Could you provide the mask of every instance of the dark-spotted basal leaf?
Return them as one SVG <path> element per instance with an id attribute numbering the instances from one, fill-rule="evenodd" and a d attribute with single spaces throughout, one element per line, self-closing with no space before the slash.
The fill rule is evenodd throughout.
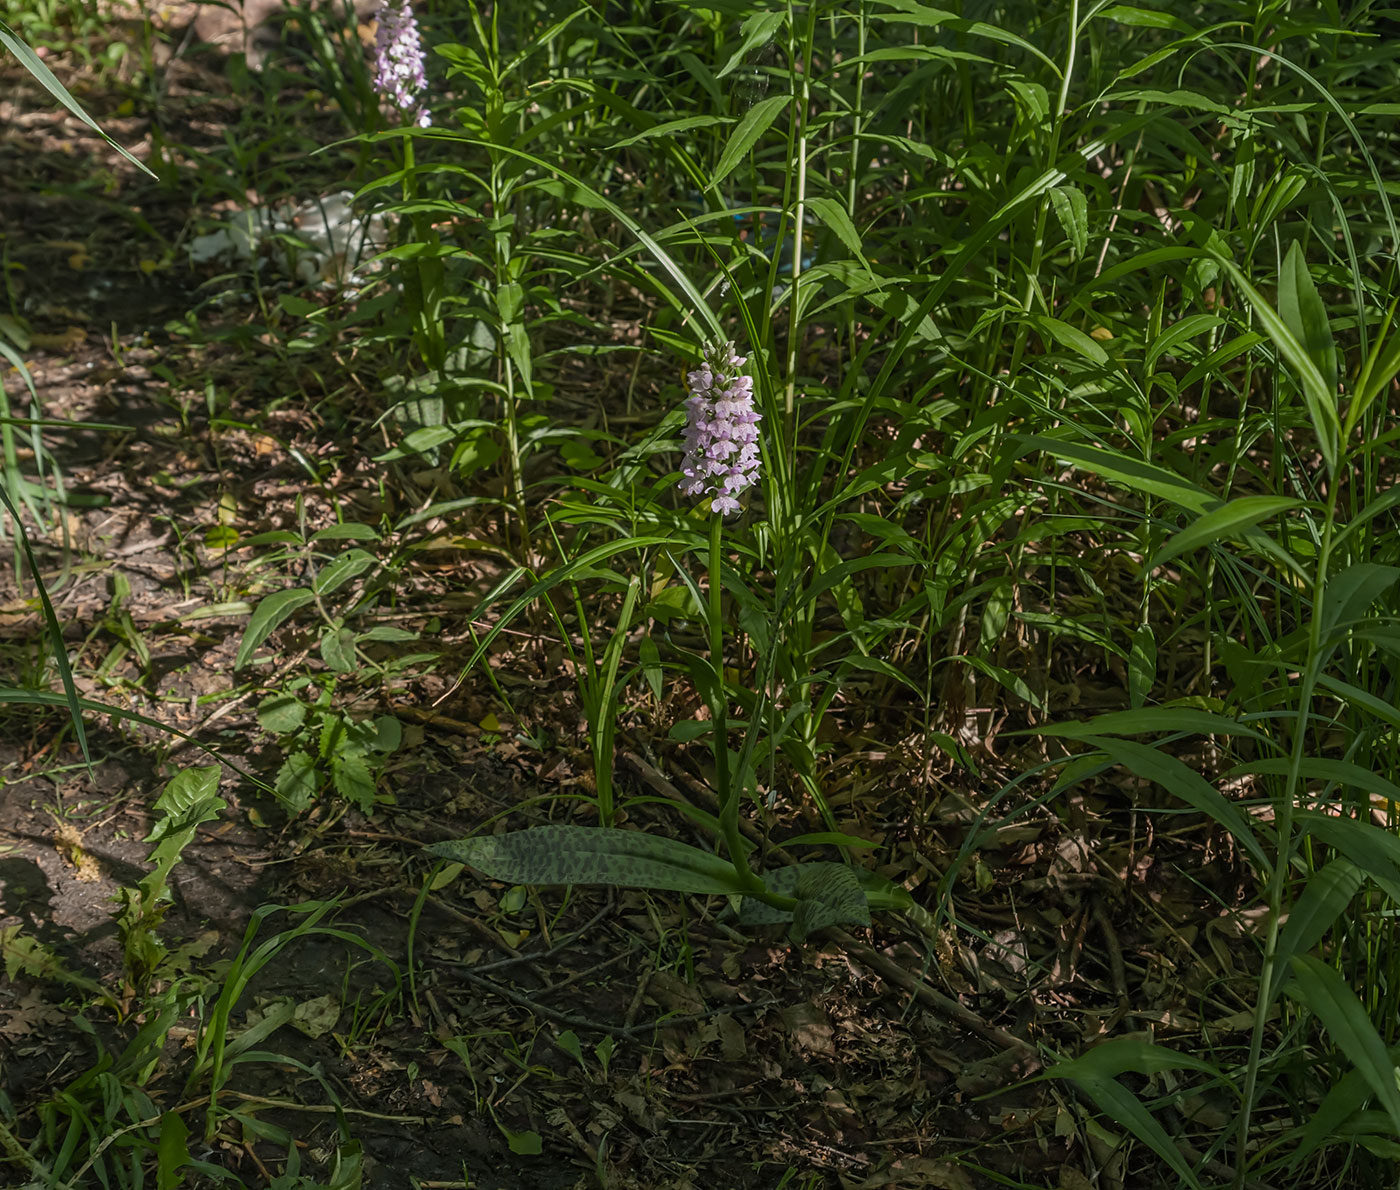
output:
<path id="1" fill-rule="evenodd" d="M 721 857 L 674 840 L 621 829 L 554 825 L 525 830 L 439 843 L 425 849 L 431 855 L 472 866 L 490 878 L 515 884 L 603 885 L 719 895 L 742 892 L 745 886 L 731 864 Z"/>
<path id="2" fill-rule="evenodd" d="M 827 926 L 846 924 L 870 926 L 869 902 L 855 872 L 843 863 L 807 864 L 797 883 L 797 904 L 789 934 L 794 942 L 801 942 L 812 933 Z"/>
<path id="3" fill-rule="evenodd" d="M 869 899 L 861 881 L 879 879 L 844 864 L 832 862 L 814 862 L 778 869 L 764 874 L 765 886 L 770 894 L 796 899 L 797 905 L 790 910 L 771 905 L 752 897 L 745 897 L 740 904 L 739 921 L 745 925 L 762 925 L 792 922 L 791 937 L 799 942 L 817 929 L 836 924 L 870 925 Z"/>

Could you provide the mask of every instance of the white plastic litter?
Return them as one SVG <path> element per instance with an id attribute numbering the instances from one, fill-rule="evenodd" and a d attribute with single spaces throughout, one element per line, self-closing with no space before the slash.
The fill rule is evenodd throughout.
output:
<path id="1" fill-rule="evenodd" d="M 228 265 L 270 262 L 272 267 L 286 279 L 338 289 L 363 283 L 366 263 L 389 244 L 388 221 L 382 212 L 367 216 L 355 213 L 352 206 L 353 194 L 343 190 L 296 206 L 288 203 L 272 208 L 255 208 L 234 212 L 218 230 L 192 238 L 186 248 L 192 265 L 215 263 Z"/>

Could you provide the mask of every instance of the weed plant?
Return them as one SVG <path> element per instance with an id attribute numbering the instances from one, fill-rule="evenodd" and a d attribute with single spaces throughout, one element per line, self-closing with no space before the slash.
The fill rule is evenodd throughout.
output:
<path id="1" fill-rule="evenodd" d="M 1247 900 L 1259 909 L 1247 1032 L 1235 1047 L 1202 1033 L 1196 1052 L 1129 1036 L 1046 1058 L 1046 1078 L 1067 1081 L 1141 1146 L 1135 1185 L 1385 1185 L 1400 1149 L 1394 924 L 1400 893 L 1396 505 L 1389 402 L 1400 367 L 1391 177 L 1400 52 L 1380 9 L 1256 0 L 1174 6 L 1010 2 L 929 7 L 913 0 L 707 5 L 522 3 L 421 5 L 431 126 L 370 108 L 358 61 L 336 97 L 361 167 L 360 195 L 400 216 L 387 272 L 358 295 L 311 315 L 309 335 L 352 326 L 383 353 L 388 484 L 424 463 L 443 478 L 393 530 L 444 519 L 511 562 L 476 618 L 487 625 L 467 669 L 490 674 L 495 644 L 514 622 L 554 626 L 578 676 L 598 794 L 571 820 L 435 849 L 510 883 L 613 883 L 731 895 L 744 922 L 789 921 L 793 935 L 903 909 L 927 940 L 973 929 L 961 911 L 978 847 L 1016 814 L 1058 811 L 1075 785 L 1116 789 L 1118 816 L 1188 814 L 1250 873 Z M 974 827 L 924 904 L 863 868 L 829 789 L 848 736 L 890 750 L 909 747 L 979 791 Z M 649 699 L 706 709 L 675 724 L 674 739 L 709 746 L 717 812 L 693 816 L 725 844 L 725 856 L 613 825 L 632 807 L 613 782 L 617 724 Z M 682 375 L 727 340 L 745 356 L 762 425 L 760 477 L 731 519 L 681 492 Z M 364 642 L 351 613 L 318 599 L 373 564 L 351 544 L 311 583 L 264 597 L 238 657 L 248 662 L 277 627 L 314 608 L 325 668 L 349 673 Z M 737 820 L 807 804 L 822 828 L 790 846 L 827 858 L 763 871 Z M 364 781 L 307 752 L 293 810 L 335 787 L 370 804 Z M 993 741 L 1035 737 L 1047 759 L 989 790 Z M 1090 666 L 1117 679 L 1089 714 L 1075 674 Z M 199 1052 L 214 1108 L 225 1063 L 216 1040 Z M 1227 1104 L 1225 1124 L 1189 1123 L 1201 1099 Z M 319 38 L 323 56 L 355 52 L 345 39 Z"/>

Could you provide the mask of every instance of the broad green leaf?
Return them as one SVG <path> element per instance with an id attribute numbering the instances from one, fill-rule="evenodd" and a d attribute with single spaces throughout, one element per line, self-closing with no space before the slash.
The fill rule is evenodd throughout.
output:
<path id="1" fill-rule="evenodd" d="M 1278 958 L 1285 961 L 1312 949 L 1347 907 L 1365 880 L 1364 874 L 1348 860 L 1337 858 L 1315 873 L 1290 911 L 1278 943 Z M 1276 969 L 1266 998 L 1273 1001 L 1288 971 L 1280 964 Z"/>
<path id="2" fill-rule="evenodd" d="M 1087 201 L 1083 192 L 1078 186 L 1062 185 L 1052 189 L 1048 192 L 1055 215 L 1071 244 L 1074 260 L 1082 257 L 1087 249 L 1088 233 Z"/>
<path id="3" fill-rule="evenodd" d="M 234 665 L 235 672 L 250 661 L 254 653 L 277 628 L 299 610 L 312 602 L 315 597 L 311 591 L 303 588 L 294 588 L 276 592 L 262 599 L 254 612 L 244 633 Z"/>
<path id="4" fill-rule="evenodd" d="M 1248 529 L 1284 511 L 1303 506 L 1305 502 L 1295 498 L 1262 495 L 1241 497 L 1203 514 L 1194 522 L 1162 545 L 1142 569 L 1148 574 L 1171 559 L 1222 539 L 1240 536 L 1242 530 Z"/>
<path id="5" fill-rule="evenodd" d="M 1115 451 L 1042 436 L 1017 434 L 1010 436 L 1030 450 L 1044 451 L 1080 468 L 1120 483 L 1140 493 L 1159 497 L 1199 516 L 1219 502 L 1207 492 L 1162 467 L 1123 455 Z"/>
<path id="6" fill-rule="evenodd" d="M 1300 242 L 1295 240 L 1286 255 L 1281 271 L 1278 292 L 1279 315 L 1306 352 L 1330 390 L 1335 393 L 1338 374 L 1337 351 L 1325 306 L 1310 273 Z"/>
<path id="7" fill-rule="evenodd" d="M 510 1150 L 515 1154 L 533 1156 L 542 1154 L 542 1140 L 538 1133 L 532 1130 L 516 1132 L 503 1127 L 502 1130 L 506 1136 Z"/>
<path id="8" fill-rule="evenodd" d="M 190 1132 L 181 1115 L 176 1111 L 166 1111 L 161 1117 L 156 1151 L 157 1155 L 156 1184 L 158 1190 L 176 1190 L 186 1181 L 182 1171 L 191 1161 L 187 1143 Z"/>
<path id="9" fill-rule="evenodd" d="M 380 539 L 380 533 L 371 526 L 357 522 L 347 522 L 326 527 L 316 532 L 310 539 L 312 543 L 318 543 L 323 541 L 342 540 L 376 541 Z"/>
<path id="10" fill-rule="evenodd" d="M 748 110 L 732 133 L 710 180 L 709 189 L 715 189 L 736 168 L 774 121 L 781 110 L 790 103 L 790 97 L 785 94 L 772 96 L 761 101 Z"/>
<path id="11" fill-rule="evenodd" d="M 1337 627 L 1351 624 L 1363 618 L 1365 612 L 1379 599 L 1400 581 L 1400 568 L 1368 562 L 1358 562 L 1349 566 L 1328 580 L 1324 596 L 1321 624 L 1325 636 Z"/>
<path id="12" fill-rule="evenodd" d="M 319 645 L 320 654 L 327 667 L 335 672 L 348 674 L 356 671 L 359 665 L 355 652 L 356 636 L 353 630 L 345 627 L 328 627 L 321 635 Z"/>
<path id="13" fill-rule="evenodd" d="M 1134 710 L 1141 709 L 1156 680 L 1157 653 L 1155 632 L 1150 625 L 1144 624 L 1135 630 L 1132 639 L 1128 669 L 1129 703 Z"/>
<path id="14" fill-rule="evenodd" d="M 1150 708 L 1101 714 L 1086 721 L 1044 725 L 1027 731 L 1066 738 L 1083 739 L 1092 736 L 1182 732 L 1205 735 L 1245 736 L 1268 744 L 1269 738 L 1237 719 L 1192 707 L 1160 706 Z"/>
<path id="15" fill-rule="evenodd" d="M 1083 739 L 1085 743 L 1102 751 L 1141 778 L 1155 782 L 1188 804 L 1212 818 L 1235 837 L 1262 871 L 1268 871 L 1272 866 L 1269 855 L 1260 842 L 1245 815 L 1199 774 L 1175 758 L 1158 749 L 1131 741 L 1107 737 L 1090 736 Z"/>
<path id="16" fill-rule="evenodd" d="M 266 731 L 272 734 L 289 734 L 300 728 L 305 721 L 307 714 L 307 707 L 292 694 L 278 693 L 269 696 L 258 705 L 257 716 L 259 725 Z"/>
<path id="17" fill-rule="evenodd" d="M 492 879 L 514 884 L 564 884 L 663 889 L 686 893 L 726 895 L 746 891 L 744 883 L 728 860 L 669 838 L 613 828 L 550 825 L 493 836 L 482 836 L 435 844 L 426 849 L 428 854 L 473 867 Z"/>
<path id="18" fill-rule="evenodd" d="M 721 80 L 736 69 L 750 52 L 769 43 L 788 15 L 785 8 L 767 12 L 752 12 L 740 25 L 741 41 L 728 60 L 714 76 Z"/>
<path id="19" fill-rule="evenodd" d="M 1287 987 L 1289 994 L 1310 1008 L 1322 1023 L 1332 1041 L 1352 1063 L 1369 1085 L 1388 1114 L 1396 1131 L 1400 1133 L 1400 1088 L 1397 1084 L 1396 1065 L 1362 1005 L 1351 988 L 1334 968 L 1313 956 L 1301 955 L 1290 960 L 1295 982 Z"/>
<path id="20" fill-rule="evenodd" d="M 1235 264 L 1223 255 L 1214 255 L 1217 261 L 1248 301 L 1254 313 L 1297 378 L 1310 416 L 1317 442 L 1329 474 L 1336 474 L 1340 426 L 1335 385 L 1330 386 L 1298 338 Z"/>
<path id="21" fill-rule="evenodd" d="M 1300 829 L 1322 841 L 1349 860 L 1385 891 L 1395 904 L 1400 906 L 1400 838 L 1370 823 L 1343 816 L 1312 811 L 1300 811 L 1296 817 Z"/>
<path id="22" fill-rule="evenodd" d="M 1221 1071 L 1202 1059 L 1173 1050 L 1165 1046 L 1132 1038 L 1116 1038 L 1095 1045 L 1074 1059 L 1057 1064 L 1045 1072 L 1045 1077 L 1079 1079 L 1113 1079 L 1124 1073 L 1151 1074 L 1166 1070 L 1191 1069 L 1210 1075 L 1214 1081 L 1222 1081 Z"/>
<path id="23" fill-rule="evenodd" d="M 8 25 L 0 20 L 0 43 L 10 50 L 33 76 L 70 112 L 92 129 L 125 158 L 148 176 L 155 180 L 156 176 L 150 169 L 104 132 L 100 126 L 85 112 L 49 68 L 25 42 L 16 35 Z"/>
<path id="24" fill-rule="evenodd" d="M 1110 358 L 1106 350 L 1087 333 L 1059 319 L 1047 315 L 1031 314 L 1026 319 L 1042 333 L 1077 354 L 1098 365 L 1107 364 Z"/>
<path id="25" fill-rule="evenodd" d="M 811 933 L 828 926 L 846 924 L 870 926 L 869 906 L 855 871 L 841 863 L 804 865 L 796 886 L 797 905 L 794 909 L 790 936 L 795 943 L 802 943 Z"/>

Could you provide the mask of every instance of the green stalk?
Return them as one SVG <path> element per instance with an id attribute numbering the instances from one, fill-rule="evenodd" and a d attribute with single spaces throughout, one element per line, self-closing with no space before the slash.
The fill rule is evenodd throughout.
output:
<path id="1" fill-rule="evenodd" d="M 722 548 L 723 516 L 712 512 L 709 543 L 708 623 L 711 664 L 714 670 L 715 690 L 712 704 L 714 753 L 717 787 L 720 807 L 719 820 L 726 848 L 737 872 L 756 890 L 762 890 L 762 884 L 749 867 L 739 828 L 739 792 L 732 779 L 728 746 L 727 699 L 723 660 L 722 579 Z"/>
<path id="2" fill-rule="evenodd" d="M 784 394 L 785 435 L 792 442 L 792 458 L 796 453 L 795 394 L 797 359 L 801 318 L 800 312 L 799 285 L 802 264 L 807 154 L 805 115 L 810 102 L 810 82 L 817 4 L 809 5 L 808 24 L 804 38 L 801 80 L 794 112 L 794 123 L 796 131 L 796 195 L 794 215 L 791 299 L 786 384 Z M 775 245 L 775 254 L 781 253 L 781 241 Z"/>
<path id="3" fill-rule="evenodd" d="M 1249 1133 L 1275 968 L 1278 963 L 1278 944 L 1292 850 L 1291 836 L 1311 699 L 1320 667 L 1322 611 L 1334 531 L 1339 476 L 1330 477 L 1323 528 L 1313 585 L 1313 612 L 1309 626 L 1308 665 L 1300 683 L 1298 708 L 1285 791 L 1275 810 L 1278 842 L 1276 858 L 1267 889 L 1268 923 L 1243 1091 L 1236 1157 L 1236 1187 L 1244 1187 Z"/>

